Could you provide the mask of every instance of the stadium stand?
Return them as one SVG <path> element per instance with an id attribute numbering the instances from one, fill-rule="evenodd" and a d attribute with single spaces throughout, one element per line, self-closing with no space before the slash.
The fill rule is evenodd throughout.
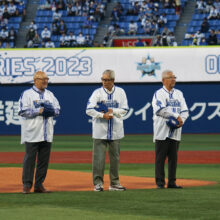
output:
<path id="1" fill-rule="evenodd" d="M 7 0 L 1 0 L 0 3 L 0 48 L 12 48 L 16 47 L 16 38 L 18 30 L 20 26 L 20 24 L 25 17 L 26 13 L 26 8 L 27 0 L 11 0 L 5 1 Z"/>
<path id="2" fill-rule="evenodd" d="M 47 42 L 50 40 L 54 43 L 55 47 L 83 47 L 92 46 L 92 42 L 96 33 L 100 20 L 102 20 L 104 16 L 106 6 L 106 2 L 101 0 L 93 1 L 78 1 L 71 3 L 71 1 L 65 1 L 61 0 L 57 1 L 52 1 L 52 3 L 49 1 L 41 0 L 40 5 L 37 11 L 34 21 L 37 26 L 37 30 L 35 30 L 41 38 L 41 44 L 38 44 L 38 47 L 45 47 Z M 34 47 L 33 39 L 27 38 L 27 47 Z"/>
<path id="3" fill-rule="evenodd" d="M 203 45 L 203 46 L 208 45 L 219 45 L 220 43 L 220 4 L 219 0 L 213 1 L 209 1 L 197 0 L 196 5 L 196 6 L 193 17 L 187 28 L 187 33 L 185 34 L 185 38 L 182 43 L 183 46 L 194 45 L 194 46 Z"/>
<path id="4" fill-rule="evenodd" d="M 176 26 L 182 11 L 187 1 L 185 0 L 181 0 L 181 9 L 179 1 L 138 1 L 132 0 L 128 1 L 124 0 L 120 0 L 112 12 L 111 19 L 111 23 L 109 27 L 107 37 L 111 38 L 115 36 L 124 36 L 128 35 L 145 36 L 154 36 L 156 40 L 155 40 L 153 45 L 158 46 L 176 46 L 177 44 L 175 41 L 174 30 Z M 106 41 L 106 39 L 103 40 Z"/>

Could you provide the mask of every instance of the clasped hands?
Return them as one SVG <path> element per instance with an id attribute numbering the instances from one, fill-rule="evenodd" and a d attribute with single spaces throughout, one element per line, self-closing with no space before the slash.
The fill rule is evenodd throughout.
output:
<path id="1" fill-rule="evenodd" d="M 104 113 L 103 118 L 107 120 L 109 120 L 113 118 L 113 109 L 110 109 L 109 107 L 108 112 Z"/>

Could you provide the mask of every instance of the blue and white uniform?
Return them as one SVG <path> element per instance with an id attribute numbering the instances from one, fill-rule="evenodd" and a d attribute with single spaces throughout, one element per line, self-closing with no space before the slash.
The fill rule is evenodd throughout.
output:
<path id="1" fill-rule="evenodd" d="M 103 87 L 96 89 L 90 97 L 87 105 L 86 114 L 92 117 L 93 132 L 92 137 L 95 139 L 116 140 L 120 139 L 124 137 L 123 116 L 127 114 L 128 110 L 128 105 L 127 98 L 125 92 L 122 88 L 115 86 L 114 86 L 111 91 L 109 91 Z M 103 116 L 105 114 L 94 109 L 96 108 L 98 102 L 103 102 L 109 108 L 113 109 L 113 118 L 109 120 L 104 119 Z"/>
<path id="2" fill-rule="evenodd" d="M 53 117 L 50 117 L 46 118 L 39 114 L 41 106 L 39 106 L 39 103 L 44 102 L 50 102 L 53 106 L 55 110 L 55 116 L 58 116 L 60 111 L 60 106 L 58 101 L 52 92 L 46 89 L 43 92 L 38 89 L 34 86 L 32 88 L 25 91 L 24 91 L 19 100 L 19 115 L 22 116 L 21 131 L 21 143 L 23 144 L 26 142 L 39 142 L 43 141 L 52 142 L 53 138 L 53 132 L 54 128 L 53 121 Z"/>
<path id="3" fill-rule="evenodd" d="M 169 91 L 163 86 L 164 87 L 156 91 L 153 97 L 152 103 L 153 111 L 153 123 L 154 135 L 153 140 L 164 140 L 167 138 L 173 139 L 179 141 L 181 140 L 181 135 L 182 127 L 175 129 L 171 129 L 166 123 L 167 119 L 171 116 L 175 117 L 177 119 L 179 115 L 184 123 L 186 119 L 187 119 L 189 115 L 188 110 L 183 94 L 180 90 L 176 89 L 171 89 L 173 90 Z"/>

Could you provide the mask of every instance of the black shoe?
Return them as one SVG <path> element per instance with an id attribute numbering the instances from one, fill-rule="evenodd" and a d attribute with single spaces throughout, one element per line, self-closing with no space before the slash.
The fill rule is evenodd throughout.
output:
<path id="1" fill-rule="evenodd" d="M 157 185 L 157 189 L 164 189 L 165 188 L 164 185 Z"/>
<path id="2" fill-rule="evenodd" d="M 168 185 L 167 188 L 181 189 L 184 187 L 174 184 L 172 185 Z"/>

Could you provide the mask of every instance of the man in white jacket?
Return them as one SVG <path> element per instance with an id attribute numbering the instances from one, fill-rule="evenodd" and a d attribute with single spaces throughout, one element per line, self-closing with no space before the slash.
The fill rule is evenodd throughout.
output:
<path id="1" fill-rule="evenodd" d="M 163 189 L 165 185 L 165 178 L 164 165 L 167 156 L 168 158 L 168 183 L 167 188 L 183 188 L 180 186 L 176 185 L 177 154 L 181 137 L 182 127 L 185 121 L 189 115 L 187 106 L 183 94 L 180 90 L 174 89 L 176 82 L 176 78 L 171 70 L 165 70 L 162 74 L 163 87 L 155 92 L 153 98 L 152 102 L 153 110 L 153 124 L 155 148 L 156 159 L 155 164 L 155 177 L 157 188 Z"/>
<path id="2" fill-rule="evenodd" d="M 121 88 L 114 85 L 115 75 L 114 70 L 107 70 L 103 72 L 101 79 L 103 86 L 95 90 L 89 99 L 87 106 L 86 113 L 92 117 L 92 124 L 93 130 L 92 134 L 93 140 L 93 177 L 94 191 L 103 191 L 104 176 L 105 162 L 105 154 L 107 146 L 109 151 L 110 167 L 110 182 L 109 191 L 123 191 L 127 189 L 120 184 L 119 177 L 119 173 L 120 143 L 120 139 L 124 137 L 123 116 L 127 114 L 128 110 L 127 98 L 124 90 Z"/>
<path id="3" fill-rule="evenodd" d="M 37 167 L 35 177 L 34 192 L 39 193 L 45 193 L 49 192 L 44 188 L 43 183 L 46 177 L 49 161 L 51 146 L 53 138 L 53 117 L 58 116 L 60 112 L 60 108 L 59 103 L 51 91 L 47 90 L 48 82 L 49 78 L 47 76 L 44 72 L 39 71 L 34 74 L 34 86 L 31 88 L 23 92 L 19 100 L 19 114 L 22 118 L 21 129 L 21 143 L 25 145 L 25 154 L 23 164 L 23 172 L 22 176 L 23 186 L 23 194 L 29 194 L 33 185 L 33 178 L 34 174 L 36 157 L 37 157 Z"/>

